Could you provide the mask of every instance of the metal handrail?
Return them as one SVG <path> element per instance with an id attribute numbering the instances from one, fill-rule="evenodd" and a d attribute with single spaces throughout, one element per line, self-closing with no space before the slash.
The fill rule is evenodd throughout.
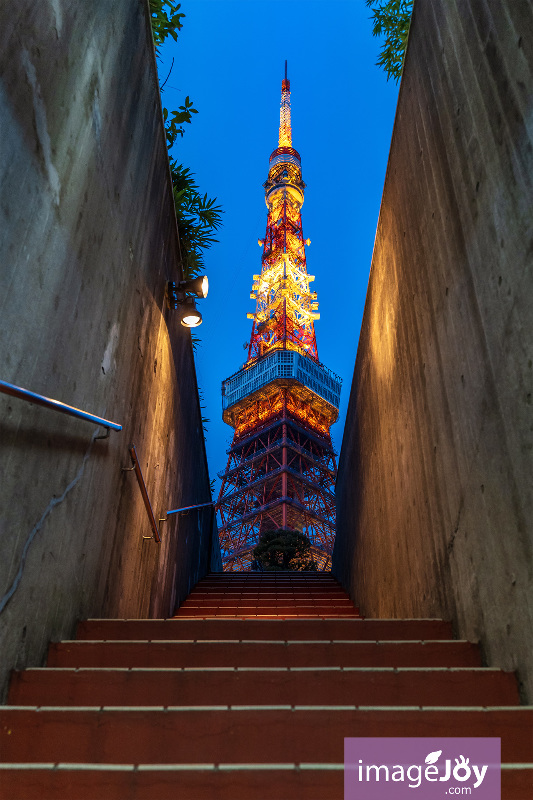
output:
<path id="1" fill-rule="evenodd" d="M 210 506 L 214 506 L 217 504 L 212 501 L 206 503 L 189 506 L 171 510 L 169 510 L 165 513 L 168 515 L 187 511 Z"/>
<path id="2" fill-rule="evenodd" d="M 37 405 L 61 412 L 70 416 L 97 424 L 110 430 L 118 431 L 122 430 L 122 426 L 118 424 L 97 416 L 88 413 L 74 407 L 61 402 L 35 393 L 23 388 L 0 380 L 0 392 Z"/>
<path id="3" fill-rule="evenodd" d="M 161 543 L 161 538 L 148 494 L 146 486 L 136 452 L 135 444 L 131 444 L 129 448 L 130 456 L 137 479 L 141 493 L 153 533 L 153 537 L 157 543 Z M 153 538 L 151 537 L 142 537 L 145 538 Z"/>

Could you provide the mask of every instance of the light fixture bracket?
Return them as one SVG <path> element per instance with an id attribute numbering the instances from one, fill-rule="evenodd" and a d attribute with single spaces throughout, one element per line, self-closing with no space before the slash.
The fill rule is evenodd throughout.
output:
<path id="1" fill-rule="evenodd" d="M 202 294 L 193 293 L 187 294 L 183 287 L 189 282 L 183 281 L 177 284 L 173 281 L 168 281 L 167 286 L 166 294 L 169 306 L 173 310 L 178 311 L 181 324 L 185 327 L 196 327 L 202 323 L 202 314 L 196 309 L 195 296 L 203 297 L 207 294 L 207 290 Z M 206 276 L 201 276 L 202 280 Z"/>
<path id="2" fill-rule="evenodd" d="M 193 295 L 201 299 L 205 299 L 208 293 L 209 285 L 208 277 L 205 275 L 200 275 L 190 279 L 180 281 L 177 289 L 187 295 Z"/>
<path id="3" fill-rule="evenodd" d="M 185 296 L 184 292 L 180 291 L 177 285 L 174 281 L 168 281 L 167 286 L 167 297 L 170 308 L 174 310 L 178 310 L 178 306 L 185 301 Z"/>

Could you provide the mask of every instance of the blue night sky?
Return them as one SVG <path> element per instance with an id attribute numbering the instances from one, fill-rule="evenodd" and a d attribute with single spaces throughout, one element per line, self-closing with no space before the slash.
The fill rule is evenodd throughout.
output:
<path id="1" fill-rule="evenodd" d="M 293 146 L 300 152 L 306 191 L 302 213 L 304 237 L 312 239 L 307 251 L 307 271 L 317 277 L 312 287 L 318 294 L 320 318 L 315 324 L 320 361 L 343 378 L 340 415 L 331 431 L 335 449 L 340 450 L 396 105 L 398 87 L 375 65 L 379 52 L 379 41 L 371 36 L 370 12 L 363 0 L 197 0 L 183 0 L 181 9 L 186 15 L 177 43 L 167 39 L 158 67 L 161 83 L 166 77 L 173 57 L 175 63 L 161 98 L 169 111 L 181 105 L 188 94 L 199 112 L 171 151 L 176 160 L 192 170 L 202 192 L 217 198 L 225 212 L 217 243 L 205 254 L 206 270 L 211 284 L 208 299 L 198 302 L 204 322 L 195 332 L 202 341 L 196 352 L 197 381 L 204 396 L 210 477 L 224 469 L 233 431 L 221 420 L 221 381 L 240 369 L 246 356 L 243 344 L 249 340 L 252 325 L 245 313 L 255 311 L 255 302 L 249 299 L 253 274 L 261 271 L 259 239 L 265 237 L 266 209 L 262 185 L 267 176 L 269 155 L 277 146 L 281 86 L 286 58 L 291 86 Z M 221 482 L 216 480 L 215 500 Z"/>

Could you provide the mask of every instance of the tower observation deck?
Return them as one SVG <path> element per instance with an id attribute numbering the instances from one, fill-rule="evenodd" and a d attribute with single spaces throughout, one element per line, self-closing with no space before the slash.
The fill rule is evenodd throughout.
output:
<path id="1" fill-rule="evenodd" d="M 305 187 L 302 177 L 300 153 L 292 147 L 290 87 L 285 64 L 285 78 L 282 83 L 278 147 L 271 153 L 267 181 L 263 184 L 268 212 L 265 238 L 258 241 L 262 249 L 261 272 L 253 276 L 251 299 L 256 301 L 255 313 L 247 315 L 253 322 L 246 363 L 222 383 L 223 420 L 235 429 L 218 500 L 219 528 L 224 570 L 250 570 L 253 560 L 253 549 L 268 530 L 295 530 L 303 533 L 311 540 L 313 558 L 318 570 L 329 570 L 335 531 L 335 497 L 336 461 L 329 430 L 338 417 L 341 379 L 319 361 L 314 324 L 319 319 L 317 294 L 309 288 L 315 277 L 307 273 L 306 248 L 311 242 L 303 238 L 301 213 Z"/>

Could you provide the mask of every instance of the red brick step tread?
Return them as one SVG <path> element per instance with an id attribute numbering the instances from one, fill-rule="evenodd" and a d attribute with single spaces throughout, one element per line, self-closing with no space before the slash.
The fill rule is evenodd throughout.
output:
<path id="1" fill-rule="evenodd" d="M 358 612 L 346 612 L 341 609 L 315 609 L 312 611 L 307 607 L 300 609 L 291 608 L 287 609 L 274 608 L 270 609 L 247 608 L 225 609 L 189 609 L 183 610 L 179 609 L 176 613 L 176 618 L 203 618 L 207 619 L 218 618 L 249 619 L 258 618 L 262 619 L 275 618 L 308 618 L 315 614 L 317 618 L 339 617 L 352 618 L 358 618 Z"/>
<path id="2" fill-rule="evenodd" d="M 276 585 L 262 586 L 244 585 L 232 585 L 213 587 L 198 587 L 191 592 L 187 597 L 220 595 L 229 594 L 237 595 L 282 596 L 299 596 L 304 595 L 319 596 L 325 598 L 335 598 L 350 599 L 348 594 L 339 588 L 331 588 L 322 586 L 298 585 L 274 586 Z"/>
<path id="3" fill-rule="evenodd" d="M 382 737 L 419 736 L 456 736 L 459 729 L 462 736 L 502 737 L 502 763 L 533 763 L 533 709 L 521 707 L 506 709 L 379 709 L 338 710 L 334 708 L 297 709 L 153 709 L 148 713 L 142 709 L 39 709 L 3 707 L 0 711 L 0 757 L 3 763 L 19 762 L 130 763 L 234 763 L 237 752 L 239 763 L 309 763 L 315 761 L 319 752 L 321 763 L 341 763 L 343 759 L 343 741 L 346 736 Z"/>
<path id="4" fill-rule="evenodd" d="M 8 700 L 11 705 L 110 706 L 227 705 L 260 704 L 261 700 L 270 705 L 340 705 L 344 704 L 398 706 L 410 705 L 469 706 L 507 706 L 519 703 L 518 685 L 514 674 L 483 668 L 478 669 L 374 670 L 246 670 L 232 671 L 189 670 L 164 670 L 34 669 L 13 673 Z M 261 686 L 262 697 L 257 694 Z"/>
<path id="5" fill-rule="evenodd" d="M 105 642 L 84 640 L 54 643 L 50 645 L 47 665 L 51 667 L 224 667 L 288 667 L 343 666 L 378 667 L 481 666 L 478 645 L 463 641 L 389 642 L 289 642 L 220 642 L 152 641 L 149 646 L 144 642 L 110 641 Z"/>
<path id="6" fill-rule="evenodd" d="M 176 618 L 187 617 L 216 617 L 220 616 L 243 617 L 261 617 L 265 616 L 274 617 L 280 616 L 285 617 L 310 617 L 314 615 L 318 617 L 354 617 L 358 616 L 356 611 L 336 606 L 331 607 L 311 606 L 259 606 L 243 605 L 241 606 L 215 607 L 201 607 L 193 606 L 186 608 L 180 608 L 176 613 Z"/>
<path id="7" fill-rule="evenodd" d="M 12 772 L 0 772 L 0 800 L 34 797 L 40 800 L 58 800 L 58 796 L 70 800 L 102 800 L 102 786 L 105 781 L 105 800 L 175 800 L 180 797 L 210 800 L 264 800 L 267 785 L 269 800 L 286 800 L 290 797 L 312 800 L 342 800 L 344 775 L 342 769 L 299 768 L 246 770 L 209 768 L 184 770 L 137 769 L 132 768 L 101 771 L 97 769 L 18 769 Z M 503 769 L 502 774 L 502 797 L 514 800 L 530 800 L 533 777 L 531 769 Z"/>
<path id="8" fill-rule="evenodd" d="M 265 584 L 261 585 L 245 584 L 230 584 L 207 587 L 205 586 L 199 586 L 191 592 L 192 595 L 201 594 L 223 594 L 227 593 L 240 594 L 290 595 L 299 594 L 308 594 L 319 595 L 323 597 L 341 597 L 346 599 L 350 596 L 339 587 L 330 587 L 322 585 L 305 583 L 306 584 Z"/>
<path id="9" fill-rule="evenodd" d="M 421 620 L 341 619 L 325 619 L 295 619 L 285 620 L 277 619 L 261 620 L 255 619 L 245 620 L 225 619 L 111 620 L 97 619 L 80 622 L 77 629 L 77 639 L 125 639 L 129 640 L 138 639 L 146 640 L 215 639 L 264 640 L 329 639 L 372 640 L 438 640 L 452 640 L 452 624 L 441 620 L 425 619 Z"/>
<path id="10" fill-rule="evenodd" d="M 180 606 L 180 610 L 191 607 L 202 607 L 219 608 L 239 606 L 253 606 L 261 608 L 267 607 L 270 608 L 285 607 L 289 608 L 308 607 L 312 608 L 317 607 L 326 609 L 335 608 L 340 608 L 354 611 L 354 607 L 351 602 L 343 599 L 328 600 L 308 598 L 259 598 L 249 597 L 229 598 L 225 597 L 220 599 L 210 598 L 192 598 L 186 601 Z"/>

